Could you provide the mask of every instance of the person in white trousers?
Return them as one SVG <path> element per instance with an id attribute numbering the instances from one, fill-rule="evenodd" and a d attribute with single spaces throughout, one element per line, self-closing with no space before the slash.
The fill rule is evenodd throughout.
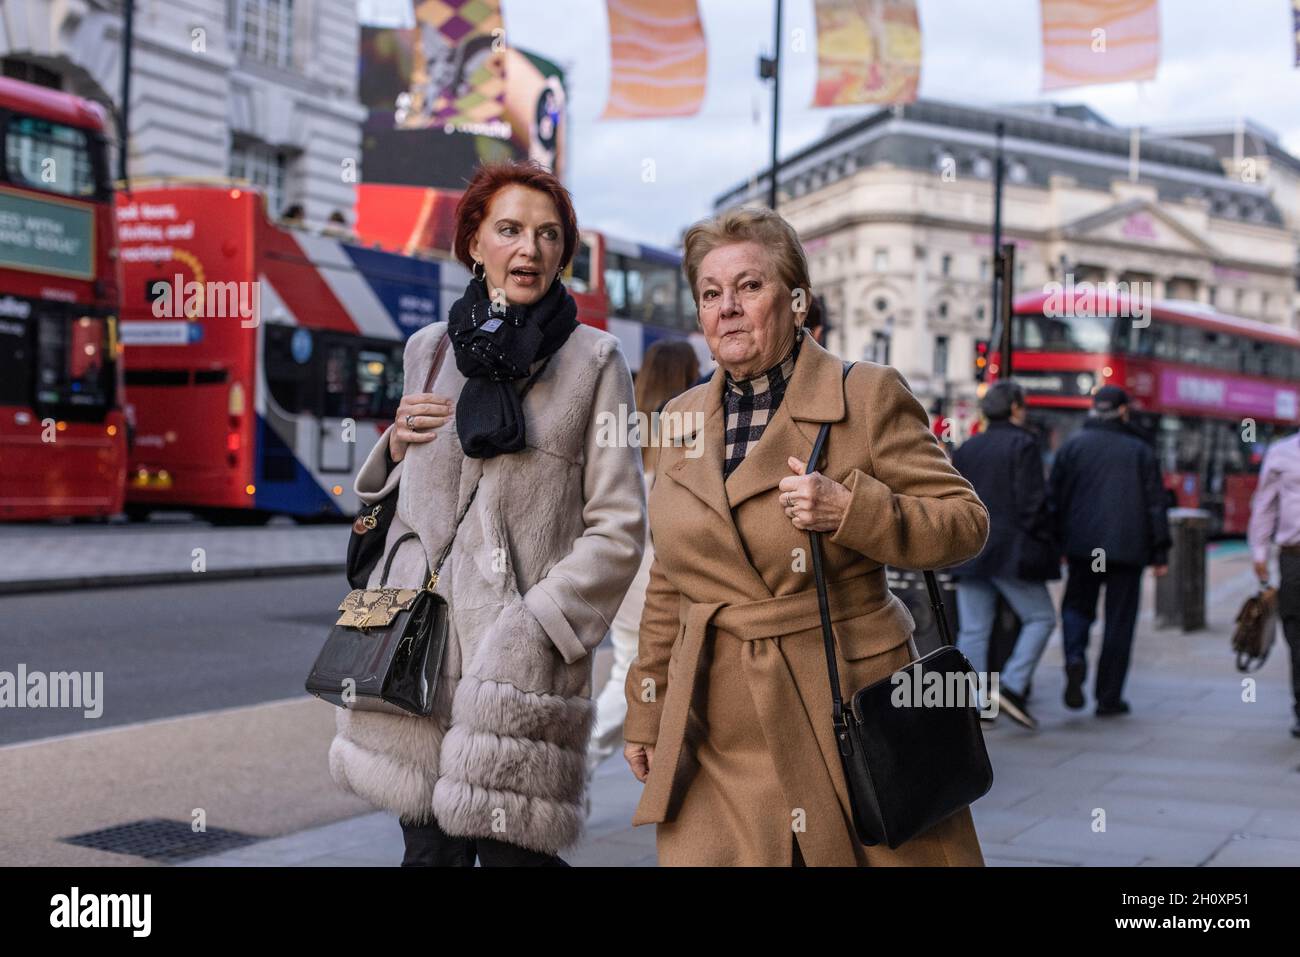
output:
<path id="1" fill-rule="evenodd" d="M 644 556 L 640 567 L 611 625 L 614 658 L 611 672 L 596 701 L 596 715 L 587 754 L 587 771 L 589 778 L 601 763 L 617 750 L 622 751 L 623 727 L 627 709 L 624 684 L 628 670 L 638 651 L 639 629 L 654 552 L 647 531 Z M 669 400 L 694 385 L 699 377 L 699 360 L 692 346 L 685 339 L 656 341 L 645 353 L 634 385 L 637 410 L 652 410 L 655 416 Z M 653 482 L 657 449 L 642 435 L 642 453 L 647 496 Z M 658 431 L 652 427 L 649 431 L 650 436 L 657 435 Z"/>

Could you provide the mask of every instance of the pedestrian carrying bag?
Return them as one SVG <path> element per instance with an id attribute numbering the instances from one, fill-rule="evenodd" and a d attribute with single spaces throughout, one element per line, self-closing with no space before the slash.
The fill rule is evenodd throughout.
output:
<path id="1" fill-rule="evenodd" d="M 974 802 L 990 790 L 993 776 L 976 706 L 970 702 L 932 707 L 920 705 L 923 674 L 937 672 L 943 679 L 942 688 L 974 688 L 975 671 L 965 657 L 954 645 L 938 586 L 932 571 L 923 572 L 943 646 L 892 674 L 853 693 L 847 708 L 842 698 L 824 569 L 821 533 L 809 531 L 824 646 L 832 695 L 834 732 L 846 780 L 855 829 L 863 846 L 886 845 L 892 850 Z M 814 471 L 827 439 L 831 423 L 822 425 L 808 461 L 806 473 Z M 913 706 L 896 707 L 892 700 L 899 681 L 908 681 L 915 692 Z"/>
<path id="2" fill-rule="evenodd" d="M 398 493 L 396 488 L 376 504 L 363 506 L 358 513 L 353 524 L 346 555 L 346 574 L 349 584 L 355 589 L 364 589 L 381 557 L 397 504 Z M 435 349 L 431 366 L 421 392 L 428 392 L 439 370 L 450 338 L 444 333 Z"/>

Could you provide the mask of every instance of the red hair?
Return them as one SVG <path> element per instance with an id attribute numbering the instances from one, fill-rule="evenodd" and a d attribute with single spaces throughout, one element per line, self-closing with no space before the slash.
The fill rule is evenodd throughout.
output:
<path id="1" fill-rule="evenodd" d="M 474 261 L 469 251 L 471 240 L 477 232 L 496 193 L 509 185 L 518 185 L 547 194 L 555 205 L 563 232 L 563 250 L 560 268 L 566 268 L 571 260 L 578 242 L 578 226 L 570 195 L 553 173 L 534 161 L 505 161 L 481 165 L 471 180 L 457 206 L 455 216 L 454 255 L 468 268 L 473 270 Z"/>

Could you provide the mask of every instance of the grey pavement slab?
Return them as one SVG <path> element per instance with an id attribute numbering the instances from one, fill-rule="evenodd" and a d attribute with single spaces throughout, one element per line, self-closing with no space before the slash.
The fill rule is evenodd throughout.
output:
<path id="1" fill-rule="evenodd" d="M 308 573 L 343 569 L 350 524 L 300 525 L 278 520 L 262 528 L 217 528 L 201 522 L 54 526 L 26 525 L 0 525 L 0 594 L 130 584 Z"/>

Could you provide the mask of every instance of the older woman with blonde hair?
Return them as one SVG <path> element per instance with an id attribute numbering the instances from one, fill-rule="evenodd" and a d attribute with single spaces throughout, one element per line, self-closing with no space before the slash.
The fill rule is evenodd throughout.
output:
<path id="1" fill-rule="evenodd" d="M 951 465 L 928 426 L 926 413 L 896 369 L 859 361 L 844 378 L 842 363 L 801 330 L 811 291 L 805 254 L 792 227 L 771 210 L 738 208 L 692 226 L 685 238 L 685 268 L 708 346 L 719 365 L 712 378 L 668 403 L 665 419 L 684 422 L 688 433 L 664 441 L 648 508 L 655 550 L 636 659 L 626 678 L 625 758 L 645 787 L 632 823 L 656 823 L 660 865 L 981 865 L 983 861 L 968 807 L 895 849 L 863 846 L 855 836 L 848 794 L 831 724 L 832 701 L 808 546 L 809 529 L 825 533 L 825 565 L 843 697 L 911 662 L 912 617 L 886 586 L 885 565 L 919 569 L 948 566 L 978 554 L 987 537 L 988 514 L 970 486 Z M 831 423 L 825 466 L 805 476 L 806 462 L 822 423 Z"/>

